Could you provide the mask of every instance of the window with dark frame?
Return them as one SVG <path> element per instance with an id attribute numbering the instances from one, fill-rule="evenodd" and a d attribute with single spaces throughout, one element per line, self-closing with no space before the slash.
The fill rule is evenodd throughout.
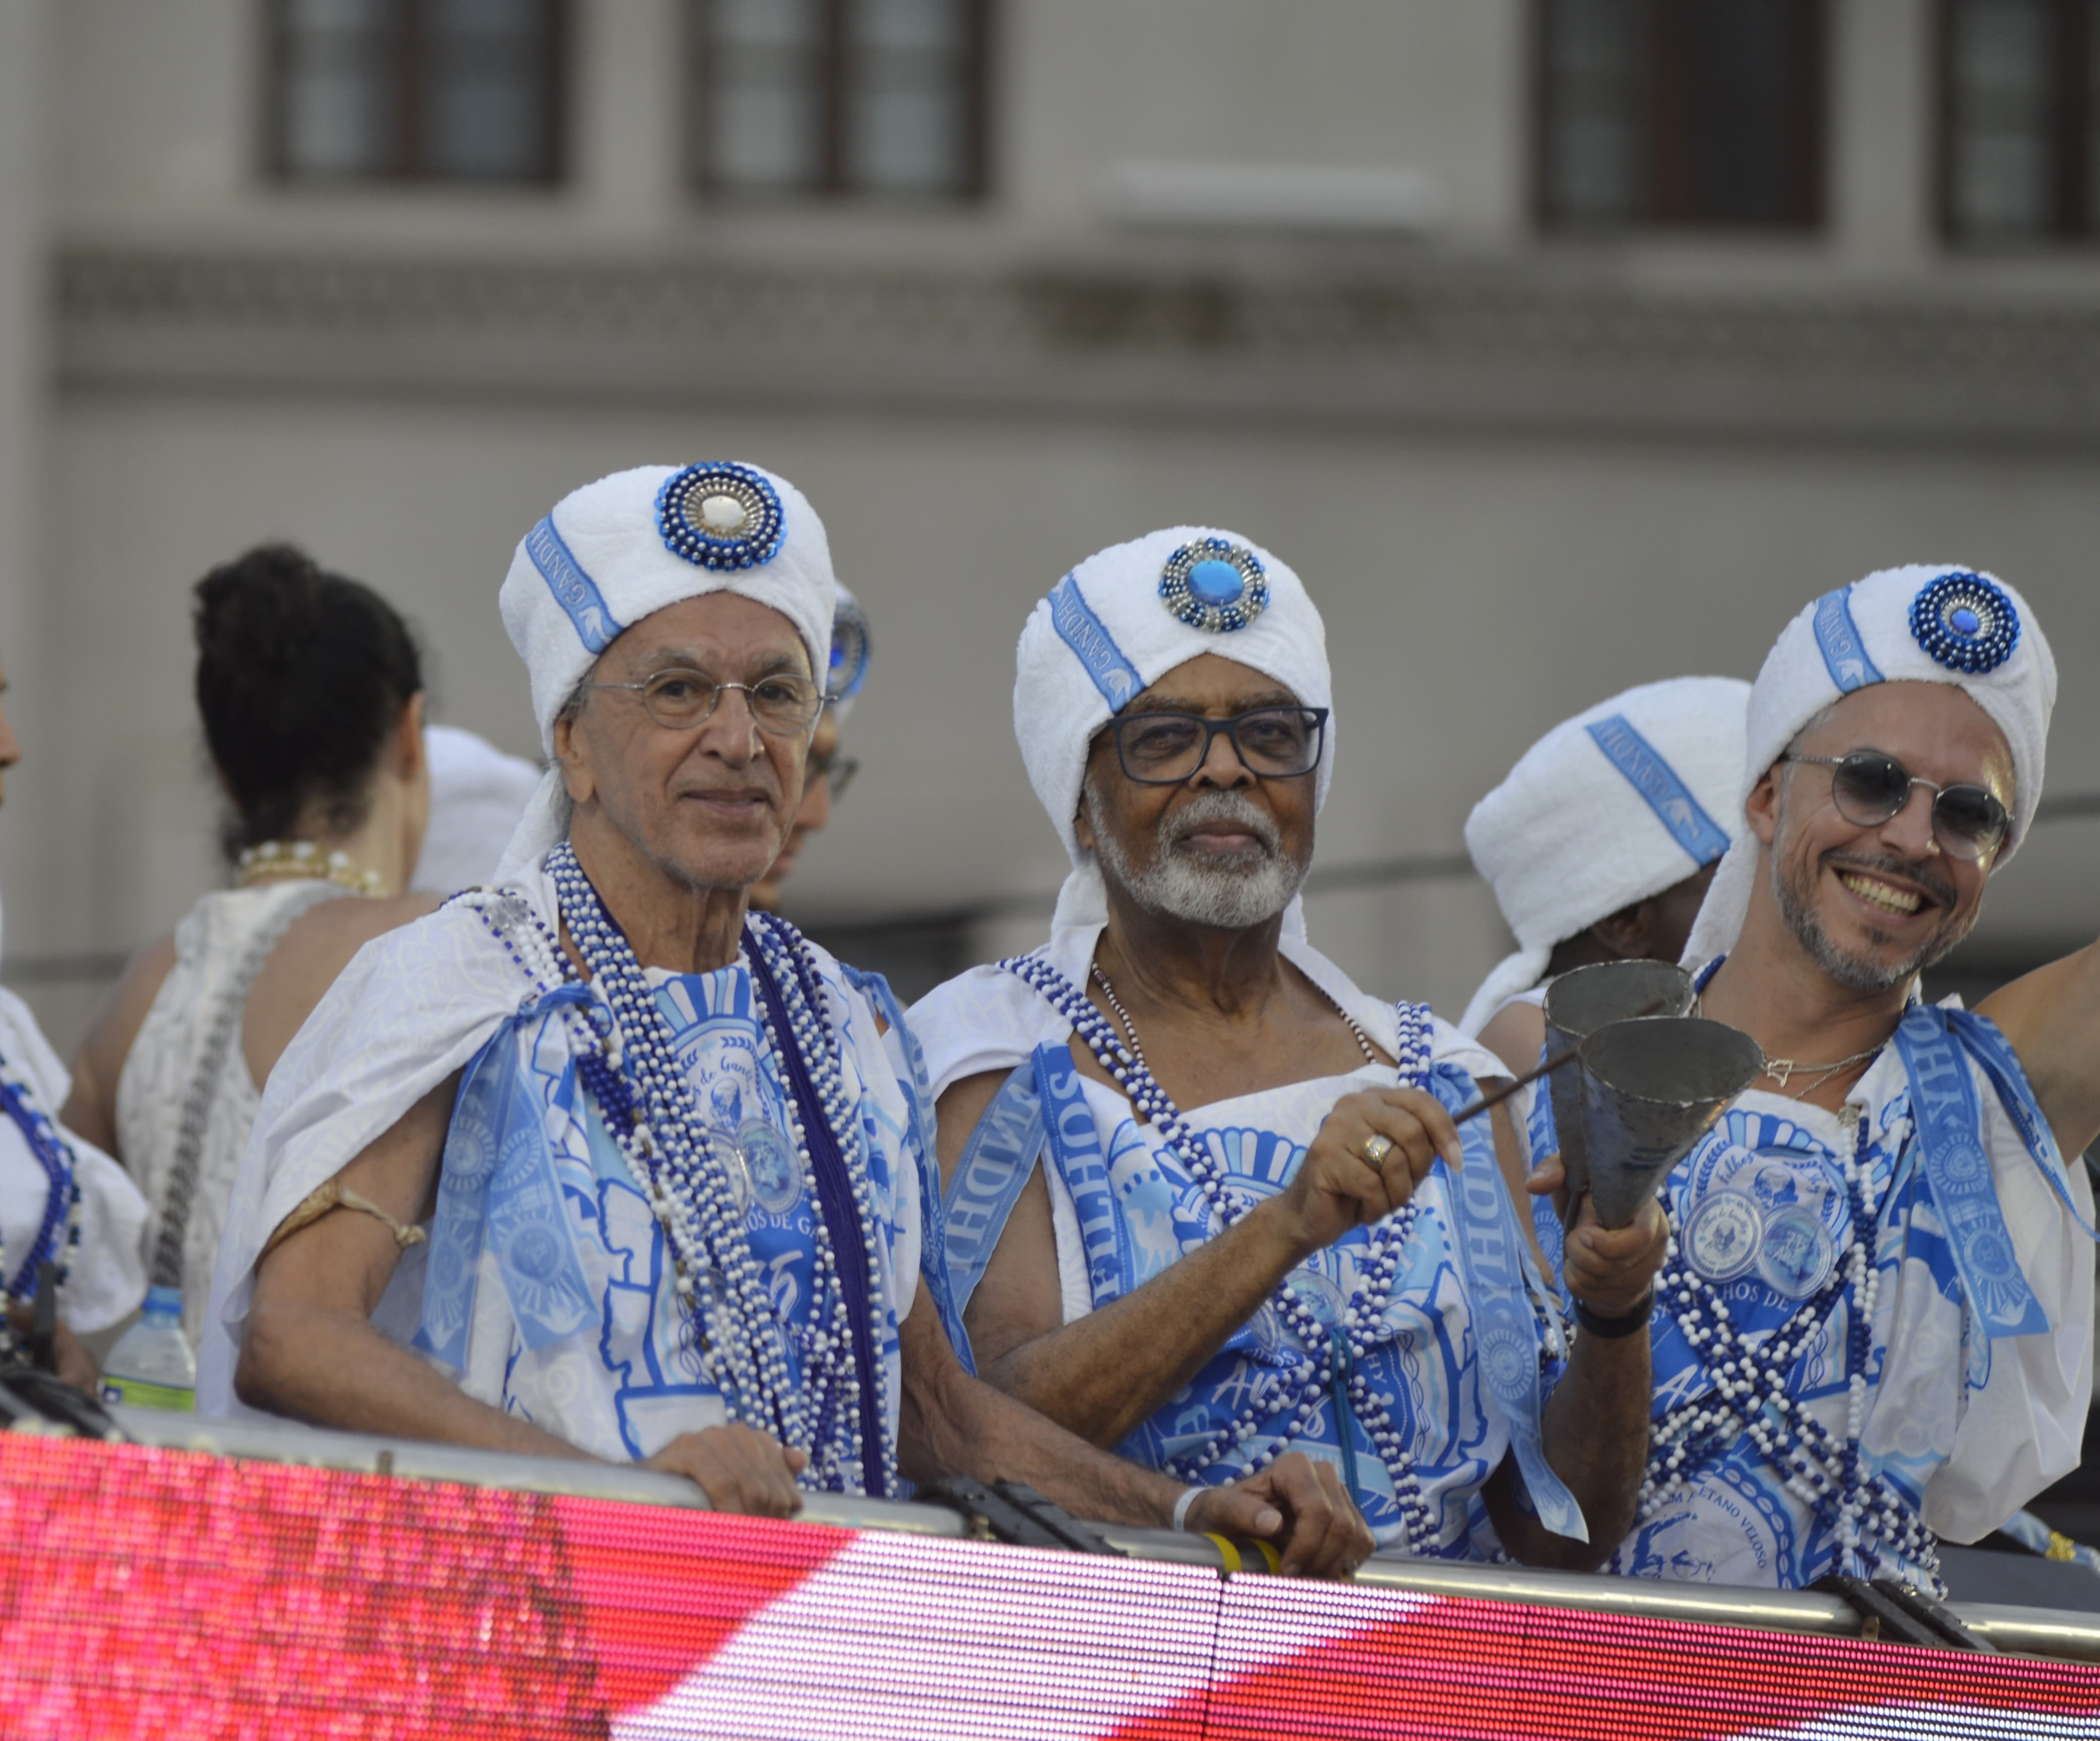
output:
<path id="1" fill-rule="evenodd" d="M 1563 230 L 1690 227 L 1803 230 L 1823 220 L 1824 114 L 1828 29 L 1824 0 L 1535 0 L 1536 179 L 1538 213 L 1542 225 Z"/>
<path id="2" fill-rule="evenodd" d="M 816 196 L 884 196 L 955 201 L 980 197 L 986 187 L 989 0 L 690 0 L 690 169 L 693 183 L 712 195 L 760 199 Z"/>
<path id="3" fill-rule="evenodd" d="M 267 143 L 269 166 L 279 179 L 299 182 L 448 181 L 490 183 L 552 183 L 561 178 L 566 0 L 266 0 L 270 67 Z"/>
<path id="4" fill-rule="evenodd" d="M 1943 230 L 1954 241 L 1983 244 L 2092 238 L 2100 234 L 2100 0 L 1940 0 L 1940 85 L 1939 213 Z"/>

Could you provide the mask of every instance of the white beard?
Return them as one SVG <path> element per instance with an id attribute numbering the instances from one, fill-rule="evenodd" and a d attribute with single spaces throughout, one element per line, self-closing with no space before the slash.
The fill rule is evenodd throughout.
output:
<path id="1" fill-rule="evenodd" d="M 1285 856 L 1275 824 L 1240 792 L 1227 790 L 1203 793 L 1160 823 L 1154 863 L 1141 872 L 1133 866 L 1105 824 L 1091 778 L 1083 793 L 1102 872 L 1148 912 L 1212 928 L 1243 931 L 1281 914 L 1299 891 L 1308 867 Z M 1200 863 L 1180 848 L 1178 836 L 1193 823 L 1211 820 L 1227 820 L 1252 835 L 1258 844 L 1224 862 Z"/>

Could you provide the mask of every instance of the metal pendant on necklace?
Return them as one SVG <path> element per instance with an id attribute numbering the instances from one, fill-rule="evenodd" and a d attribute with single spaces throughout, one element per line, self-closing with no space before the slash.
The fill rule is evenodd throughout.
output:
<path id="1" fill-rule="evenodd" d="M 1791 1077 L 1800 1073 L 1814 1077 L 1795 1093 L 1813 1092 L 1842 1070 L 1873 1059 L 1882 1048 L 1877 1045 L 1829 1064 L 1805 1064 L 1794 1060 L 1767 1057 L 1762 1073 L 1776 1081 L 1781 1092 L 1787 1091 Z"/>

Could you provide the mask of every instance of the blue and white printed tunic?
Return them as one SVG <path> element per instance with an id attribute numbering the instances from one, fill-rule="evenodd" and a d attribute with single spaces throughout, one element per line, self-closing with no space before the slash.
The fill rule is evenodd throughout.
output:
<path id="1" fill-rule="evenodd" d="M 2044 1487 L 2076 1466 L 2091 1387 L 2094 1254 L 2058 1194 L 2064 1191 L 2089 1223 L 2093 1201 L 2082 1167 L 2045 1166 L 1981 1064 L 1956 1042 L 1974 1092 L 1983 1148 L 2011 1249 L 2046 1324 L 2027 1333 L 1989 1335 L 1961 1273 L 1919 1142 L 1910 1079 L 1895 1044 L 1884 1049 L 1837 1113 L 1771 1092 L 1745 1092 L 1669 1178 L 1663 1192 L 1676 1240 L 1660 1293 L 1688 1264 L 1721 1298 L 1736 1330 L 1754 1353 L 1792 1320 L 1802 1351 L 1789 1364 L 1785 1387 L 1841 1448 L 1846 1435 L 1854 1326 L 1846 1273 L 1855 1234 L 1844 1163 L 1856 1156 L 1875 1225 L 1876 1284 L 1859 1464 L 1935 1536 L 1970 1542 L 1996 1529 Z M 1674 1481 L 1650 1479 L 1636 1526 L 1610 1563 L 1621 1574 L 1740 1585 L 1804 1587 L 1830 1571 L 1938 1584 L 1929 1540 L 1912 1556 L 1871 1530 L 1850 1544 L 1830 1503 L 1821 1506 L 1744 1432 L 1688 1461 Z M 1656 1430 L 1714 1401 L 1714 1376 L 1665 1302 L 1652 1326 Z M 1543 1153 L 1554 1147 L 1550 1096 L 1539 1095 L 1530 1110 L 1532 1147 Z M 2041 1121 L 2023 1078 L 2014 1084 L 2032 1128 Z M 1946 1009 L 1913 1012 L 1944 1029 Z"/>
<path id="2" fill-rule="evenodd" d="M 1475 1318 L 1453 1229 L 1453 1183 L 1441 1161 L 1415 1192 L 1418 1211 L 1365 1375 L 1408 1448 L 1441 1556 L 1468 1558 L 1496 1551 L 1479 1492 L 1511 1445 L 1509 1421 L 1483 1382 Z M 1140 1287 L 1216 1234 L 1184 1161 L 1112 1086 L 1078 1077 L 1113 1193 L 1113 1261 L 1092 1264 L 1078 1197 L 1055 1143 L 1041 1150 L 1052 1205 L 1064 1320 L 1067 1324 Z M 915 1005 L 908 1017 L 937 1095 L 955 1081 L 1026 1061 L 1039 1045 L 1084 1047 L 1058 1011 L 1011 972 L 989 966 L 964 973 Z M 1282 1192 L 1335 1102 L 1350 1093 L 1395 1085 L 1392 1065 L 1368 1064 L 1356 1070 L 1180 1109 L 1247 1206 Z M 1264 1304 L 1179 1393 L 1115 1448 L 1123 1456 L 1155 1469 L 1198 1447 L 1251 1404 L 1280 1396 L 1308 1351 L 1272 1302 Z M 1357 1500 L 1380 1541 L 1396 1545 L 1405 1530 L 1392 1475 L 1353 1411 L 1341 1422 L 1330 1391 L 1305 1426 L 1265 1413 L 1251 1435 L 1200 1475 L 1214 1485 L 1242 1478 L 1264 1451 L 1295 1448 L 1357 1472 Z M 1357 1286 L 1371 1232 L 1357 1228 L 1308 1259 L 1290 1279 L 1317 1314 L 1333 1315 Z M 1316 950 L 1286 937 L 1284 954 L 1390 1052 L 1399 1038 L 1393 1007 L 1367 996 Z M 1496 1060 L 1439 1021 L 1433 1034 L 1433 1090 L 1454 1109 L 1474 1098 L 1473 1074 L 1507 1074 Z M 1524 1359 L 1541 1371 L 1542 1391 L 1559 1375 L 1564 1329 L 1527 1254 L 1523 1257 Z M 951 1183 L 950 1273 L 960 1306 L 973 1281 L 967 1255 L 988 1256 L 999 1236 L 966 1224 L 977 1205 L 960 1203 Z M 1083 985 L 1101 927 L 1059 926 L 1042 953 L 1074 985 Z M 1466 1126 L 1466 1164 L 1501 1183 L 1487 1119 Z"/>
<path id="3" fill-rule="evenodd" d="M 553 889 L 537 873 L 506 893 L 472 893 L 361 950 L 274 1072 L 240 1178 L 214 1293 L 200 1386 L 200 1409 L 238 1413 L 229 1385 L 257 1254 L 271 1228 L 436 1084 L 492 1045 L 514 1049 L 519 1100 L 505 1096 L 499 1127 L 478 1135 L 496 1160 L 472 1225 L 447 1224 L 453 1178 L 443 1181 L 430 1246 L 410 1249 L 390 1284 L 374 1323 L 452 1375 L 467 1393 L 608 1460 L 639 1459 L 729 1417 L 699 1355 L 697 1316 L 677 1292 L 668 1241 L 579 1078 L 563 1007 L 531 1008 L 549 986 L 524 969 L 533 910 L 551 923 Z M 810 1308 L 816 1215 L 788 1130 L 788 1089 L 765 1052 L 749 970 L 741 962 L 710 973 L 648 972 L 703 1117 L 735 1145 L 747 1236 L 772 1296 L 791 1360 Z M 827 1012 L 839 1041 L 875 1205 L 884 1336 L 879 1354 L 885 1428 L 894 1442 L 900 1392 L 898 1327 L 915 1301 L 927 1229 L 921 1144 L 931 1125 L 913 1060 L 896 1023 L 880 1034 L 877 1006 L 889 993 L 812 946 Z M 444 1165 L 460 1171 L 465 1136 L 456 1116 Z"/>

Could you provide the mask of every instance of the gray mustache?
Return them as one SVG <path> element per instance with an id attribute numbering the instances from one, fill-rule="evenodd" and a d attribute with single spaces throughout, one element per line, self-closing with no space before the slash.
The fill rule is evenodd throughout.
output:
<path id="1" fill-rule="evenodd" d="M 1195 826 L 1207 822 L 1226 821 L 1255 837 L 1268 856 L 1276 857 L 1281 851 L 1281 834 L 1274 822 L 1241 793 L 1230 791 L 1216 791 L 1199 794 L 1161 824 L 1161 848 L 1173 850 Z"/>

